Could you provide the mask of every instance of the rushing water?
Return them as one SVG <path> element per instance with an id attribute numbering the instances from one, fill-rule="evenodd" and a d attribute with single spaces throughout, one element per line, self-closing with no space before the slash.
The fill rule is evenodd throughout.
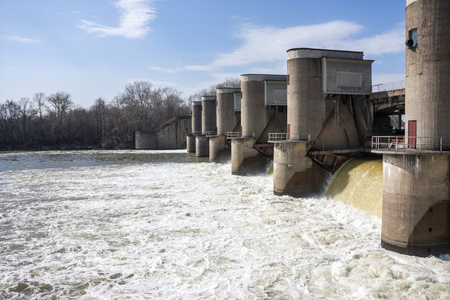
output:
<path id="1" fill-rule="evenodd" d="M 274 196 L 272 192 L 272 178 L 264 174 L 257 176 L 232 176 L 230 165 L 201 162 L 182 151 L 76 151 L 60 152 L 0 153 L 0 298 L 25 299 L 230 299 L 360 299 L 382 298 L 399 299 L 450 299 L 450 256 L 419 258 L 386 251 L 380 247 L 380 218 L 337 201 L 324 198 L 297 199 L 286 196 Z"/>

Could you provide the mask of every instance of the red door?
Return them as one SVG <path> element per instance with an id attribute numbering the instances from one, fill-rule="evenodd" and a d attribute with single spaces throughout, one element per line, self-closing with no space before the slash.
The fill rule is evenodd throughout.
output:
<path id="1" fill-rule="evenodd" d="M 413 120 L 409 120 L 411 121 L 408 121 L 408 147 L 414 149 L 416 148 L 417 127 L 417 121 Z"/>

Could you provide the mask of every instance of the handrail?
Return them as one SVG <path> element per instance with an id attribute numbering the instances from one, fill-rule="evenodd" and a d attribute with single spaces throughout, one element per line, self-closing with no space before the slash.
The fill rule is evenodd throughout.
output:
<path id="1" fill-rule="evenodd" d="M 287 140 L 287 133 L 269 133 L 268 136 L 268 140 L 269 142 L 278 141 L 283 141 Z"/>
<path id="2" fill-rule="evenodd" d="M 192 134 L 195 135 L 201 135 L 202 133 L 202 131 L 193 131 Z"/>
<path id="3" fill-rule="evenodd" d="M 374 93 L 386 91 L 390 91 L 402 89 L 405 89 L 405 80 L 399 80 L 401 81 L 396 81 L 387 83 L 377 84 L 372 86 L 372 93 Z"/>
<path id="4" fill-rule="evenodd" d="M 242 133 L 240 132 L 226 132 L 227 139 L 236 138 L 240 138 L 242 137 Z"/>
<path id="5" fill-rule="evenodd" d="M 217 131 L 206 131 L 206 136 L 217 136 Z"/>
<path id="6" fill-rule="evenodd" d="M 425 151 L 436 151 L 440 152 L 449 151 L 444 149 L 450 149 L 450 137 L 428 137 L 406 136 L 372 136 L 371 148 L 374 150 L 393 151 L 397 152 L 401 149 L 417 150 L 418 152 Z"/>
<path id="7" fill-rule="evenodd" d="M 283 141 L 288 141 L 286 140 L 293 141 L 300 141 L 309 142 L 310 140 L 310 134 L 308 133 L 301 133 L 296 135 L 292 134 L 284 133 L 269 133 L 268 136 L 268 141 L 270 142 Z"/>

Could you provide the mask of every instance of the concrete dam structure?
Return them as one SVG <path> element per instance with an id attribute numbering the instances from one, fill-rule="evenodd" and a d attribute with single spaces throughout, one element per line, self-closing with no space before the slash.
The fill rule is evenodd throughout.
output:
<path id="1" fill-rule="evenodd" d="M 216 96 L 202 96 L 201 103 L 201 133 L 195 133 L 196 145 L 196 153 L 195 151 L 197 157 L 209 157 L 209 135 L 214 135 L 217 129 L 216 122 Z"/>
<path id="2" fill-rule="evenodd" d="M 231 156 L 231 141 L 227 137 L 227 132 L 235 132 L 240 130 L 241 108 L 241 88 L 216 88 L 217 106 L 217 132 L 209 133 L 209 162 L 222 162 L 230 160 Z"/>
<path id="3" fill-rule="evenodd" d="M 407 0 L 406 12 L 406 80 L 405 137 L 391 141 L 392 147 L 382 149 L 377 143 L 374 151 L 383 155 L 383 198 L 382 221 L 382 247 L 402 253 L 424 256 L 450 253 L 450 102 L 450 87 L 448 83 L 450 79 L 450 0 Z"/>
<path id="4" fill-rule="evenodd" d="M 367 102 L 363 99 L 372 93 L 371 75 L 371 68 L 372 60 L 364 60 L 361 52 L 300 48 L 287 50 L 288 56 L 287 66 L 289 82 L 287 88 L 287 134 L 273 133 L 269 139 L 275 144 L 274 155 L 274 193 L 279 194 L 285 194 L 299 196 L 309 196 L 321 193 L 327 179 L 342 163 L 349 156 L 344 153 L 352 154 L 351 150 L 360 148 L 369 136 Z M 331 152 L 336 150 L 340 151 L 340 156 Z M 311 155 L 312 150 L 317 154 Z"/>
<path id="5" fill-rule="evenodd" d="M 193 101 L 191 104 L 191 132 L 187 134 L 186 140 L 187 146 L 187 152 L 190 153 L 195 153 L 196 151 L 196 135 L 198 135 L 202 133 L 202 128 L 201 130 L 202 125 L 201 106 L 201 101 Z"/>
<path id="6" fill-rule="evenodd" d="M 381 245 L 387 249 L 405 254 L 422 256 L 450 254 L 450 97 L 450 0 L 406 0 L 406 83 L 394 89 L 375 89 L 372 85 L 372 60 L 363 60 L 363 52 L 304 48 L 295 48 L 287 51 L 287 75 L 241 74 L 242 103 L 240 124 L 235 120 L 233 132 L 227 132 L 227 138 L 209 145 L 212 162 L 216 154 L 223 150 L 227 140 L 231 138 L 231 165 L 233 174 L 244 174 L 264 171 L 273 158 L 273 189 L 275 194 L 290 195 L 303 197 L 324 194 L 343 201 L 380 216 L 382 220 Z M 328 189 L 323 191 L 332 174 L 336 174 Z M 224 122 L 221 116 L 217 128 Z M 366 159 L 358 158 L 365 153 Z"/>
<path id="7" fill-rule="evenodd" d="M 257 74 L 243 74 L 241 77 L 241 88 L 242 92 L 241 107 L 241 132 L 235 132 L 230 134 L 231 142 L 231 165 L 233 174 L 241 174 L 256 173 L 265 171 L 269 162 L 273 155 L 272 146 L 268 144 L 268 132 L 277 131 L 285 132 L 286 128 L 286 95 L 287 75 Z"/>
<path id="8" fill-rule="evenodd" d="M 169 120 L 154 131 L 137 131 L 135 134 L 135 149 L 143 150 L 146 149 L 183 149 L 187 147 L 186 142 L 187 133 L 191 131 L 191 116 L 180 116 Z"/>

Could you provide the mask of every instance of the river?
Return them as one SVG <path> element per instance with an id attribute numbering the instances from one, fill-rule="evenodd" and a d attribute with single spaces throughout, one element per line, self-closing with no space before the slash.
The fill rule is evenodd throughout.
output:
<path id="1" fill-rule="evenodd" d="M 273 195 L 272 176 L 265 174 L 254 176 L 232 176 L 230 164 L 208 163 L 180 150 L 172 151 L 80 151 L 10 152 L 0 153 L 0 298 L 11 299 L 377 299 L 450 299 L 450 255 L 423 258 L 403 255 L 380 248 L 381 218 L 335 200 L 324 198 L 297 198 Z"/>

